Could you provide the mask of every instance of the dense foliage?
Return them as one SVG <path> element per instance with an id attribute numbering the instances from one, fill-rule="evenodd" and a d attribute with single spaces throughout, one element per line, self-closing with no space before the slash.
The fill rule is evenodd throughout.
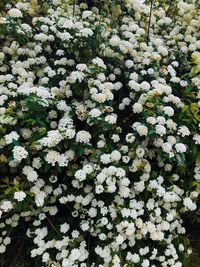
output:
<path id="1" fill-rule="evenodd" d="M 132 267 L 176 267 L 187 266 L 187 258 L 191 251 L 183 223 L 183 217 L 186 215 L 198 220 L 198 198 L 200 187 L 200 52 L 200 20 L 198 3 L 188 1 L 175 1 L 173 6 L 162 1 L 151 1 L 144 4 L 137 0 L 111 1 L 90 1 L 89 5 L 66 0 L 38 1 L 15 1 L 3 6 L 0 21 L 0 202 L 0 250 L 3 265 L 4 259 L 22 245 L 24 258 L 34 266 L 71 267 Z M 18 248 L 13 246 L 17 242 Z"/>

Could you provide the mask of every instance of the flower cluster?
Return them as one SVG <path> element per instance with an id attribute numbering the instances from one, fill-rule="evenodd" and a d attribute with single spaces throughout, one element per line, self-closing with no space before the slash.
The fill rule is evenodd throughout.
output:
<path id="1" fill-rule="evenodd" d="M 7 15 L 0 16 L 0 56 L 0 167 L 1 173 L 0 220 L 0 253 L 5 254 L 15 240 L 11 235 L 18 230 L 29 239 L 29 256 L 34 266 L 71 267 L 132 267 L 181 267 L 191 252 L 183 223 L 183 214 L 193 215 L 197 211 L 200 182 L 200 155 L 198 151 L 200 143 L 200 24 L 197 6 L 184 0 L 178 1 L 174 17 L 168 13 L 169 9 L 155 4 L 154 9 L 138 0 L 121 1 L 121 5 L 109 2 L 106 12 L 83 3 L 72 6 L 69 1 L 54 0 L 49 3 L 45 13 L 35 12 L 29 1 L 19 1 L 15 6 L 7 5 Z"/>

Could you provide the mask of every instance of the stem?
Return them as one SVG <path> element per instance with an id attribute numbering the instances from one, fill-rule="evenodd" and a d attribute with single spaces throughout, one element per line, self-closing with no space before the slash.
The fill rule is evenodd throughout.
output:
<path id="1" fill-rule="evenodd" d="M 147 46 L 149 42 L 150 32 L 151 20 L 153 9 L 153 4 L 154 0 L 151 0 L 150 11 L 150 13 L 148 25 L 147 40 Z"/>
<path id="2" fill-rule="evenodd" d="M 88 245 L 88 252 L 89 254 L 90 243 L 90 234 L 89 232 Z M 88 256 L 88 265 L 89 267 L 89 263 L 90 259 L 88 254 Z"/>
<path id="3" fill-rule="evenodd" d="M 56 233 L 60 235 L 60 234 L 55 227 L 51 221 L 48 217 L 47 215 L 46 217 L 47 219 L 50 224 Z"/>
<path id="4" fill-rule="evenodd" d="M 167 17 L 170 16 L 170 9 L 172 5 L 172 0 L 169 4 L 168 9 L 167 7 L 166 15 Z"/>
<path id="5" fill-rule="evenodd" d="M 73 18 L 75 15 L 75 4 L 76 0 L 74 0 L 73 3 Z"/>

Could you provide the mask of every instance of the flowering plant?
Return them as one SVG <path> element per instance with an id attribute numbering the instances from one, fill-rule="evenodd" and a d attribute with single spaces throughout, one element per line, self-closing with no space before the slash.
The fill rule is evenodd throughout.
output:
<path id="1" fill-rule="evenodd" d="M 6 15 L 0 17 L 0 153 L 1 182 L 0 213 L 0 253 L 6 254 L 15 239 L 15 233 L 20 233 L 18 240 L 24 237 L 28 245 L 26 255 L 35 266 L 90 267 L 132 267 L 166 267 L 171 266 L 176 267 L 187 266 L 187 257 L 191 252 L 183 223 L 184 214 L 198 218 L 198 198 L 200 186 L 200 155 L 198 150 L 200 143 L 200 52 L 200 20 L 197 5 L 180 0 L 176 6 L 176 11 L 172 17 L 168 9 L 158 3 L 154 6 L 142 3 L 138 0 L 126 0 L 119 4 L 114 1 L 105 2 L 102 10 L 100 4 L 95 7 L 88 7 L 87 3 L 73 4 L 69 1 L 54 0 L 39 9 L 36 1 L 21 1 L 14 5 L 7 5 Z"/>

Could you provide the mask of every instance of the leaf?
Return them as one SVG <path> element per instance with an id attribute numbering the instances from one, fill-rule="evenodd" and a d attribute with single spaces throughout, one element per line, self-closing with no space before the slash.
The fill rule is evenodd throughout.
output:
<path id="1" fill-rule="evenodd" d="M 46 129 L 42 128 L 44 129 L 40 131 L 39 130 L 36 132 L 34 132 L 29 140 L 30 142 L 34 142 L 38 140 L 46 134 Z"/>
<path id="2" fill-rule="evenodd" d="M 150 135 L 155 134 L 155 130 L 151 130 L 147 133 Z"/>
<path id="3" fill-rule="evenodd" d="M 192 183 L 192 187 L 195 187 L 195 190 L 200 193 L 200 182 L 195 181 L 193 182 Z"/>
<path id="4" fill-rule="evenodd" d="M 193 144 L 192 147 L 192 153 L 193 157 L 197 158 L 196 157 L 198 152 L 198 148 L 197 145 Z"/>
<path id="5" fill-rule="evenodd" d="M 12 142 L 15 146 L 19 146 L 20 145 L 19 141 L 13 139 Z"/>
<path id="6" fill-rule="evenodd" d="M 62 171 L 61 167 L 57 164 L 56 165 L 56 169 L 58 172 L 59 173 L 63 172 Z"/>
<path id="7" fill-rule="evenodd" d="M 6 195 L 10 195 L 12 193 L 13 189 L 14 188 L 10 187 L 6 189 L 4 194 Z"/>
<path id="8" fill-rule="evenodd" d="M 196 164 L 200 166 L 200 152 L 198 152 L 196 159 Z"/>
<path id="9" fill-rule="evenodd" d="M 44 169 L 44 173 L 46 173 L 50 170 L 51 166 L 49 164 L 45 164 Z"/>
<path id="10" fill-rule="evenodd" d="M 34 119 L 29 118 L 29 119 L 26 120 L 21 122 L 21 126 L 23 126 L 27 124 L 28 125 L 32 125 L 32 126 L 36 124 L 36 120 Z"/>
<path id="11" fill-rule="evenodd" d="M 189 105 L 185 105 L 184 107 L 183 105 L 182 112 L 182 113 L 186 112 L 189 108 Z"/>
<path id="12" fill-rule="evenodd" d="M 178 161 L 178 164 L 181 166 L 185 166 L 185 156 L 182 154 L 177 154 L 176 157 Z"/>

